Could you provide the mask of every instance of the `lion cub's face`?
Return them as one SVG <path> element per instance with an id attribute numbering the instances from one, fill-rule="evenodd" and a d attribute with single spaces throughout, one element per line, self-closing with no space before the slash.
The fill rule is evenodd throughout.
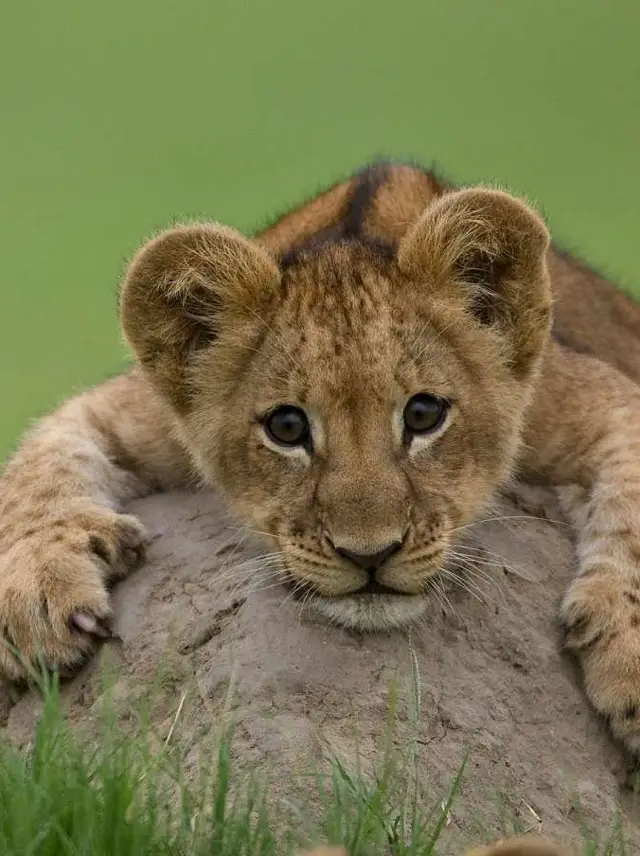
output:
<path id="1" fill-rule="evenodd" d="M 382 264 L 357 247 L 329 247 L 283 270 L 281 299 L 247 331 L 245 362 L 219 416 L 217 403 L 198 411 L 200 462 L 219 481 L 243 518 L 259 531 L 271 534 L 288 574 L 325 614 L 336 620 L 370 629 L 400 624 L 424 611 L 427 582 L 442 565 L 455 534 L 486 502 L 511 462 L 522 402 L 521 390 L 510 379 L 487 332 L 469 323 L 462 308 L 419 297 L 392 264 Z M 217 374 L 216 366 L 235 364 L 222 341 L 201 366 L 205 400 L 207 377 Z"/>
<path id="2" fill-rule="evenodd" d="M 250 527 L 271 537 L 289 578 L 312 605 L 335 621 L 367 630 L 390 628 L 415 619 L 426 610 L 429 581 L 442 566 L 460 530 L 477 515 L 509 471 L 516 450 L 521 420 L 549 323 L 549 299 L 544 262 L 546 230 L 528 209 L 501 193 L 479 191 L 454 194 L 428 212 L 394 251 L 354 244 L 329 244 L 276 264 L 263 249 L 220 227 L 194 227 L 162 235 L 133 262 L 123 300 L 123 325 L 151 379 L 175 407 L 183 433 L 203 473 L 223 487 L 232 505 Z M 483 232 L 470 239 L 461 220 L 463 213 L 477 225 L 481 213 Z M 153 300 L 162 279 L 164 302 Z"/>

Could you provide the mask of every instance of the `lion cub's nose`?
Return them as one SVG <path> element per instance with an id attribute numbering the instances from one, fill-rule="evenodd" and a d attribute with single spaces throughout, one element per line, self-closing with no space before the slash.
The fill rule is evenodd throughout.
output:
<path id="1" fill-rule="evenodd" d="M 400 550 L 403 542 L 395 540 L 382 549 L 374 553 L 361 553 L 336 547 L 336 552 L 341 556 L 349 560 L 361 568 L 367 571 L 376 571 L 394 554 Z"/>

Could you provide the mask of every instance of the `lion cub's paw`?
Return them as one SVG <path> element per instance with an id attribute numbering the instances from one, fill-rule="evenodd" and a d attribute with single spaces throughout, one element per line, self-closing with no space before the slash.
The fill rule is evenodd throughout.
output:
<path id="1" fill-rule="evenodd" d="M 585 689 L 595 708 L 606 717 L 614 735 L 635 753 L 640 753 L 640 589 L 631 577 L 603 569 L 594 571 L 575 580 L 569 589 L 562 605 L 562 618 L 565 628 L 565 645 L 579 656 L 584 673 Z"/>
<path id="2" fill-rule="evenodd" d="M 71 672 L 93 651 L 101 638 L 108 637 L 111 613 L 107 588 L 109 582 L 122 578 L 144 556 L 145 530 L 135 517 L 116 513 L 101 506 L 90 504 L 56 518 L 51 517 L 20 529 L 18 539 L 0 554 L 0 673 L 11 679 L 23 679 L 29 671 L 22 659 L 32 666 L 42 662 L 49 668 L 58 669 L 64 674 Z"/>
<path id="3" fill-rule="evenodd" d="M 570 852 L 562 846 L 547 838 L 536 836 L 525 836 L 516 838 L 504 839 L 490 844 L 475 848 L 467 852 L 465 856 L 571 856 Z M 301 856 L 348 856 L 347 850 L 339 847 L 319 847 Z"/>
<path id="4" fill-rule="evenodd" d="M 348 856 L 348 852 L 344 847 L 330 846 L 319 846 L 310 851 L 308 851 L 300 856 Z"/>

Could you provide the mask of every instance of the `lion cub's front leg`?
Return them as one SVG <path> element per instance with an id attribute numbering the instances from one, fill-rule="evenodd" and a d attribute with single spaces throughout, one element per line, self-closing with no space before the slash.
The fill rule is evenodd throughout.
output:
<path id="1" fill-rule="evenodd" d="M 124 576 L 143 554 L 145 537 L 142 525 L 133 517 L 121 512 L 124 501 L 149 492 L 156 486 L 167 485 L 187 466 L 172 443 L 164 411 L 139 375 L 134 374 L 117 379 L 71 401 L 36 427 L 10 462 L 0 484 L 0 675 L 13 679 L 24 677 L 30 667 L 42 660 L 50 667 L 68 671 L 84 659 L 102 636 L 108 635 L 109 606 L 108 583 Z"/>
<path id="2" fill-rule="evenodd" d="M 573 500 L 567 504 L 577 531 L 578 573 L 562 601 L 561 614 L 566 633 L 566 646 L 577 654 L 583 667 L 586 692 L 597 710 L 607 718 L 613 733 L 635 753 L 640 752 L 640 388 L 612 368 L 596 360 L 554 347 L 546 360 L 524 442 L 529 451 L 524 464 L 529 471 L 547 475 L 554 484 L 576 483 L 580 489 L 568 491 Z"/>

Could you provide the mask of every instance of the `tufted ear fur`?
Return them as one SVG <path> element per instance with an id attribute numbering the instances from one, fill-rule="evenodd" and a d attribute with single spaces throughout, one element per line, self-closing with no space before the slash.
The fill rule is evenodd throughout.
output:
<path id="1" fill-rule="evenodd" d="M 446 194 L 430 205 L 401 241 L 398 253 L 398 263 L 402 271 L 412 279 L 438 291 L 452 290 L 461 295 L 476 319 L 484 325 L 493 326 L 507 337 L 514 373 L 525 375 L 540 353 L 550 327 L 552 299 L 546 261 L 549 233 L 541 218 L 526 204 L 501 191 L 479 188 L 473 188 Z"/>
<path id="2" fill-rule="evenodd" d="M 279 269 L 266 251 L 233 229 L 215 224 L 195 224 L 173 228 L 161 233 L 139 250 L 129 266 L 123 284 L 120 301 L 121 323 L 125 337 L 154 386 L 181 412 L 188 409 L 188 368 L 193 354 L 214 340 L 223 316 L 255 313 L 261 302 L 273 294 L 280 278 Z"/>

